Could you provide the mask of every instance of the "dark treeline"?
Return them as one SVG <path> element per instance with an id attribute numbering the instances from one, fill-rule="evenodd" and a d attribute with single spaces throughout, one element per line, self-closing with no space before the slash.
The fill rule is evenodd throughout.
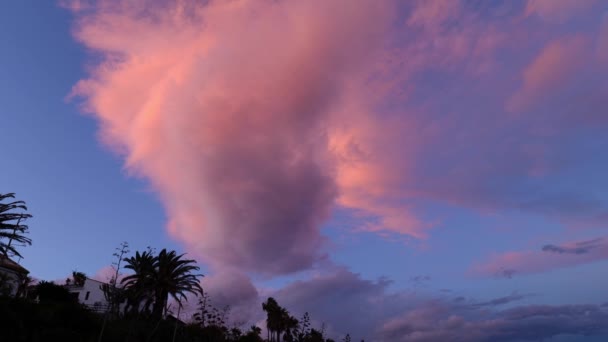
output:
<path id="1" fill-rule="evenodd" d="M 69 291 L 75 287 L 83 287 L 88 278 L 82 272 L 73 272 L 64 284 L 42 281 L 34 285 L 32 278 L 23 273 L 12 279 L 0 271 L 0 328 L 2 340 L 19 342 L 32 341 L 150 342 L 154 341 L 193 342 L 335 342 L 324 336 L 324 329 L 311 328 L 311 319 L 307 312 L 299 319 L 294 317 L 273 298 L 268 298 L 260 309 L 266 313 L 266 334 L 262 335 L 262 328 L 253 325 L 246 329 L 230 324 L 229 307 L 218 308 L 213 305 L 210 296 L 201 288 L 199 268 L 194 260 L 186 259 L 185 255 L 164 249 L 157 253 L 152 248 L 129 255 L 128 244 L 123 242 L 114 254 L 115 273 L 107 283 L 100 286 L 107 304 L 102 308 L 83 305 Z M 21 257 L 17 249 L 33 242 L 27 237 L 28 227 L 24 222 L 31 217 L 24 202 L 14 200 L 14 194 L 0 195 L 0 257 L 8 261 L 12 257 Z M 184 319 L 183 305 L 188 301 L 197 303 L 196 311 Z M 121 280 L 120 269 L 130 270 Z M 342 341 L 350 341 L 350 336 L 346 335 Z"/>

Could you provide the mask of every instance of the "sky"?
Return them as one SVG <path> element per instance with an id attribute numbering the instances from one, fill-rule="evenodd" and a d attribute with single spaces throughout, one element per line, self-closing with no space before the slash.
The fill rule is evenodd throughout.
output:
<path id="1" fill-rule="evenodd" d="M 263 323 L 260 301 L 271 295 L 297 316 L 309 311 L 315 325 L 325 324 L 328 334 L 375 341 L 604 341 L 608 336 L 608 192 L 608 111 L 608 2 L 588 0 L 446 1 L 285 1 L 103 0 L 43 1 L 26 0 L 5 2 L 0 13 L 0 143 L 4 148 L 0 176 L 0 192 L 14 192 L 29 205 L 32 246 L 22 249 L 22 263 L 37 279 L 63 279 L 75 269 L 102 280 L 111 274 L 112 252 L 124 240 L 132 252 L 149 247 L 175 249 L 198 261 L 204 274 L 203 286 L 217 303 L 231 304 L 234 320 Z"/>

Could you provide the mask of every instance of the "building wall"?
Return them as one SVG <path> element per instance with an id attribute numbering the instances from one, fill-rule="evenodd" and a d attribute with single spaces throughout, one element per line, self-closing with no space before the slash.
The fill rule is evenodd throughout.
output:
<path id="1" fill-rule="evenodd" d="M 6 275 L 8 279 L 9 285 L 11 289 L 10 295 L 13 296 L 16 294 L 18 287 L 19 282 L 18 281 L 19 278 L 18 273 L 10 269 L 4 268 L 5 267 L 0 267 L 0 273 L 4 274 Z"/>
<path id="2" fill-rule="evenodd" d="M 90 307 L 100 306 L 104 308 L 108 305 L 102 289 L 100 288 L 104 283 L 91 279 L 87 278 L 83 287 L 71 287 L 69 292 L 78 294 L 77 298 L 79 302 L 86 305 Z"/>

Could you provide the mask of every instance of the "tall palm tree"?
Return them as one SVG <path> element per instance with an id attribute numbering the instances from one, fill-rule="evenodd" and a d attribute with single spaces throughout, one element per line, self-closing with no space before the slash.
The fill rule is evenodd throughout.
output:
<path id="1" fill-rule="evenodd" d="M 10 252 L 14 256 L 22 257 L 15 247 L 15 243 L 19 243 L 23 245 L 31 245 L 31 239 L 24 235 L 28 230 L 28 226 L 22 222 L 31 217 L 31 215 L 23 212 L 27 210 L 27 208 L 24 201 L 14 201 L 6 203 L 1 203 L 3 200 L 15 198 L 14 193 L 0 194 L 0 252 L 0 253 L 8 258 Z"/>
<path id="2" fill-rule="evenodd" d="M 262 304 L 263 310 L 267 313 L 267 317 L 266 321 L 268 338 L 269 341 L 276 341 L 280 332 L 281 307 L 280 307 L 275 299 L 271 297 L 269 297 L 266 302 Z M 275 340 L 275 335 L 277 337 Z"/>
<path id="3" fill-rule="evenodd" d="M 143 311 L 148 311 L 150 305 L 154 299 L 152 288 L 153 288 L 152 280 L 154 271 L 155 258 L 150 250 L 142 253 L 136 252 L 135 256 L 125 259 L 126 264 L 125 268 L 133 271 L 134 273 L 122 279 L 122 283 L 126 292 L 125 295 L 127 299 L 127 307 L 124 309 L 133 313 Z M 140 307 L 143 301 L 144 303 L 143 307 Z"/>
<path id="4" fill-rule="evenodd" d="M 154 284 L 155 298 L 153 309 L 153 315 L 158 318 L 162 317 L 163 313 L 166 308 L 169 296 L 175 300 L 181 305 L 182 301 L 187 300 L 186 294 L 190 294 L 197 295 L 202 294 L 203 291 L 200 285 L 199 278 L 202 274 L 193 273 L 200 269 L 196 264 L 196 260 L 182 259 L 185 254 L 177 255 L 175 251 L 168 252 L 164 248 L 156 258 L 152 282 Z"/>
<path id="5" fill-rule="evenodd" d="M 168 252 L 164 248 L 156 257 L 149 251 L 142 253 L 136 252 L 135 257 L 127 258 L 125 268 L 133 270 L 135 274 L 125 277 L 122 281 L 126 290 L 135 293 L 139 301 L 145 299 L 147 303 L 144 308 L 153 301 L 152 313 L 154 317 L 161 318 L 166 308 L 169 297 L 174 298 L 181 306 L 182 301 L 187 299 L 186 295 L 189 293 L 197 295 L 202 293 L 202 289 L 199 282 L 199 278 L 203 275 L 194 273 L 200 269 L 194 260 L 183 259 L 184 254 L 178 256 L 175 251 Z"/>
<path id="6" fill-rule="evenodd" d="M 299 321 L 294 317 L 290 315 L 288 311 L 284 308 L 282 308 L 281 313 L 281 320 L 280 329 L 283 333 L 283 340 L 286 342 L 294 342 L 297 336 L 297 330 L 299 325 Z"/>

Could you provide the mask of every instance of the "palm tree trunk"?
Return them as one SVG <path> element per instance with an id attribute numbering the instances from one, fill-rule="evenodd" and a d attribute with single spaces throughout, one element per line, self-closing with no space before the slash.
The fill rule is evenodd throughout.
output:
<path id="1" fill-rule="evenodd" d="M 172 342 L 175 342 L 176 335 L 178 323 L 179 322 L 179 318 L 181 309 L 181 304 L 180 302 L 178 309 L 178 311 L 175 323 L 174 329 Z"/>
<path id="2" fill-rule="evenodd" d="M 157 319 L 162 319 L 163 317 L 163 313 L 166 305 L 167 299 L 168 294 L 163 290 L 161 290 L 157 292 L 155 300 L 153 307 L 153 316 Z"/>

